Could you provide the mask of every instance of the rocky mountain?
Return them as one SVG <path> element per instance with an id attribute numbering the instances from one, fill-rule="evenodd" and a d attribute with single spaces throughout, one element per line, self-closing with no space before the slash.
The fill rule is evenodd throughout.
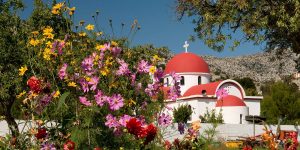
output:
<path id="1" fill-rule="evenodd" d="M 275 81 L 280 80 L 284 77 L 290 76 L 297 72 L 295 68 L 296 64 L 294 61 L 298 56 L 290 51 L 288 50 L 281 53 L 277 51 L 267 52 L 258 53 L 253 55 L 243 56 L 228 58 L 221 58 L 210 56 L 202 56 L 203 59 L 209 64 L 212 75 L 212 81 L 220 79 L 237 78 L 250 77 L 255 81 L 257 88 L 263 83 L 268 81 L 275 80 Z M 296 80 L 294 81 L 300 85 L 299 81 Z"/>

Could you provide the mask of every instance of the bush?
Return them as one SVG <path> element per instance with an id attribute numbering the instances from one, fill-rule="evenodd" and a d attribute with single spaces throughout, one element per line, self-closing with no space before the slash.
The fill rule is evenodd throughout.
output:
<path id="1" fill-rule="evenodd" d="M 223 123 L 223 117 L 221 112 L 220 110 L 219 114 L 217 114 L 214 108 L 213 110 L 209 112 L 207 108 L 206 111 L 206 113 L 202 116 L 201 114 L 199 117 L 201 120 L 201 122 L 206 123 Z"/>
<path id="2" fill-rule="evenodd" d="M 177 109 L 175 108 L 173 112 L 174 121 L 178 123 L 187 123 L 187 121 L 191 119 L 192 110 L 190 105 L 186 104 L 187 105 L 182 105 L 177 108 Z"/>

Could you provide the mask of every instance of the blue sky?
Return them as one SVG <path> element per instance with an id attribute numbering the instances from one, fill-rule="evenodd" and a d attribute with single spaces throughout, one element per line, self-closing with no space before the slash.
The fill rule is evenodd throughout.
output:
<path id="1" fill-rule="evenodd" d="M 100 12 L 99 19 L 99 23 L 104 32 L 111 35 L 111 30 L 108 19 L 112 19 L 115 33 L 116 36 L 121 36 L 121 23 L 125 23 L 123 35 L 127 35 L 130 31 L 130 27 L 134 19 L 137 19 L 141 29 L 134 37 L 131 45 L 146 44 L 152 44 L 157 47 L 164 46 L 168 47 L 173 53 L 185 52 L 183 47 L 184 41 L 188 40 L 189 36 L 194 34 L 193 29 L 194 26 L 189 18 L 185 18 L 179 22 L 176 18 L 175 7 L 176 7 L 175 0 L 102 0 L 70 0 L 71 6 L 76 6 L 75 17 L 75 23 L 78 23 L 81 19 L 88 23 L 94 24 L 92 17 L 98 9 Z M 189 45 L 188 51 L 201 55 L 211 55 L 221 57 L 231 57 L 243 55 L 247 55 L 263 51 L 264 45 L 255 46 L 252 42 L 242 43 L 236 50 L 232 51 L 227 48 L 222 52 L 216 52 L 209 48 L 200 40 L 196 40 L 195 42 L 190 42 Z M 27 8 L 20 14 L 25 18 L 30 15 L 31 9 L 32 11 L 33 0 L 23 0 Z M 243 34 L 237 33 L 235 37 L 239 38 Z M 47 3 L 51 3 L 52 0 L 43 0 Z M 61 2 L 60 0 L 56 2 Z"/>

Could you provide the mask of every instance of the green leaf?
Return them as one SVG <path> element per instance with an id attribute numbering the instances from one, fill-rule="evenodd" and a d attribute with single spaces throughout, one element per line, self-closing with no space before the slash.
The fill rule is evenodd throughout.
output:
<path id="1" fill-rule="evenodd" d="M 57 111 L 61 108 L 64 103 L 65 105 L 65 100 L 70 93 L 71 92 L 67 92 L 63 93 L 59 99 L 58 108 L 57 106 Z"/>

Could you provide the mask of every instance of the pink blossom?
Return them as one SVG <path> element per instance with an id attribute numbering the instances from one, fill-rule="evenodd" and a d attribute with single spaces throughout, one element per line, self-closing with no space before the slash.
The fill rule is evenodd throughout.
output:
<path id="1" fill-rule="evenodd" d="M 119 126 L 119 122 L 117 121 L 116 116 L 115 118 L 112 114 L 108 114 L 106 117 L 106 120 L 105 125 L 109 127 L 110 128 L 115 128 Z"/>
<path id="2" fill-rule="evenodd" d="M 161 113 L 163 114 L 159 116 L 158 120 L 158 124 L 165 127 L 171 124 L 172 120 L 171 116 L 164 113 Z"/>
<path id="3" fill-rule="evenodd" d="M 58 75 L 61 80 L 63 80 L 67 75 L 66 70 L 68 66 L 67 62 L 66 64 L 65 62 L 59 71 L 58 74 Z"/>
<path id="4" fill-rule="evenodd" d="M 63 40 L 61 43 L 60 41 L 58 45 L 57 46 L 58 50 L 58 54 L 61 55 L 63 54 L 63 51 L 62 50 L 65 45 L 65 42 Z"/>
<path id="5" fill-rule="evenodd" d="M 227 96 L 228 96 L 228 91 L 226 89 L 222 88 L 220 89 L 218 89 L 216 93 L 216 96 L 219 98 L 217 99 L 221 99 Z"/>
<path id="6" fill-rule="evenodd" d="M 99 81 L 99 77 L 93 76 L 95 77 L 92 77 L 90 81 L 87 83 L 90 85 L 92 85 L 90 89 L 90 90 L 94 90 L 93 91 L 97 88 L 97 85 Z"/>
<path id="7" fill-rule="evenodd" d="M 141 60 L 138 64 L 138 68 L 137 69 L 139 73 L 148 73 L 149 71 L 150 66 L 148 62 L 144 60 Z"/>
<path id="8" fill-rule="evenodd" d="M 103 47 L 99 50 L 103 51 L 111 49 L 110 48 L 110 43 L 106 43 L 105 42 L 104 47 Z"/>
<path id="9" fill-rule="evenodd" d="M 91 102 L 87 100 L 87 98 L 83 96 L 84 97 L 80 96 L 79 99 L 82 104 L 87 106 L 91 106 L 93 104 Z"/>
<path id="10" fill-rule="evenodd" d="M 119 47 L 113 47 L 112 49 L 112 53 L 114 56 L 118 56 L 121 52 L 123 50 Z"/>
<path id="11" fill-rule="evenodd" d="M 92 62 L 94 61 L 93 57 L 90 56 L 86 58 L 82 61 L 81 66 L 83 70 L 84 70 L 87 75 L 89 75 L 93 74 L 94 71 L 93 68 L 94 63 Z"/>
<path id="12" fill-rule="evenodd" d="M 82 77 L 79 81 L 80 84 L 83 91 L 84 92 L 88 92 L 89 91 L 88 82 L 83 78 Z"/>
<path id="13" fill-rule="evenodd" d="M 108 102 L 109 102 L 110 109 L 113 110 L 118 110 L 122 107 L 124 106 L 123 100 L 124 101 L 120 94 L 114 94 L 114 95 L 110 97 Z"/>
<path id="14" fill-rule="evenodd" d="M 156 72 L 154 74 L 154 78 L 156 82 L 160 82 L 161 78 L 162 80 L 163 74 L 164 72 L 162 68 L 158 68 Z"/>
<path id="15" fill-rule="evenodd" d="M 117 69 L 116 75 L 121 76 L 125 75 L 129 75 L 130 74 L 130 70 L 128 68 L 128 64 L 124 62 L 126 61 L 119 59 L 117 60 L 120 65 L 118 71 Z"/>
<path id="16" fill-rule="evenodd" d="M 131 116 L 124 114 L 121 118 L 120 116 L 119 123 L 119 124 L 125 127 L 126 127 L 127 122 L 132 118 Z"/>
<path id="17" fill-rule="evenodd" d="M 107 102 L 108 98 L 107 96 L 103 95 L 102 91 L 100 90 L 99 89 L 96 95 L 94 95 L 97 105 L 102 106 L 106 103 L 104 102 Z"/>

